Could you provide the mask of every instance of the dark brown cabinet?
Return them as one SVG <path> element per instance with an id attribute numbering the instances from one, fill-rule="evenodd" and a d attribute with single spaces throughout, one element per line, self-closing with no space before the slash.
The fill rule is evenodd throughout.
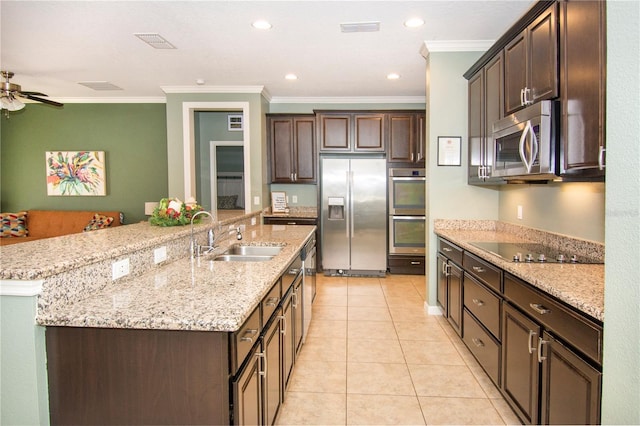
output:
<path id="1" fill-rule="evenodd" d="M 418 112 L 398 112 L 387 114 L 389 132 L 387 160 L 390 163 L 411 163 L 424 164 L 425 160 L 426 143 L 425 136 L 425 114 Z"/>
<path id="2" fill-rule="evenodd" d="M 561 176 L 572 177 L 603 178 L 605 174 L 604 170 L 605 134 L 605 92 L 606 70 L 605 1 L 575 1 L 560 1 L 559 23 L 561 100 L 562 106 L 560 160 Z"/>
<path id="3" fill-rule="evenodd" d="M 505 116 L 526 106 L 541 100 L 556 98 L 558 94 L 558 42 L 557 19 L 557 4 L 553 3 L 525 29 L 508 43 L 504 48 L 504 78 L 505 82 L 504 109 Z"/>
<path id="4" fill-rule="evenodd" d="M 438 281 L 437 285 L 438 303 L 443 310 L 444 315 L 458 335 L 462 335 L 462 319 L 463 311 L 462 286 L 463 272 L 461 267 L 454 262 L 462 263 L 462 249 L 442 239 L 439 239 L 438 269 Z"/>
<path id="5" fill-rule="evenodd" d="M 319 148 L 320 152 L 385 152 L 385 114 L 374 112 L 319 112 L 317 115 Z"/>
<path id="6" fill-rule="evenodd" d="M 316 183 L 317 156 L 315 138 L 315 115 L 268 115 L 267 120 L 271 183 Z"/>
<path id="7" fill-rule="evenodd" d="M 243 425 L 255 425 L 262 424 L 262 414 L 263 410 L 262 401 L 262 382 L 261 377 L 262 373 L 260 345 L 256 345 L 250 352 L 247 363 L 243 369 L 232 383 L 233 397 L 233 420 L 234 424 Z"/>
<path id="8" fill-rule="evenodd" d="M 563 306 L 549 297 L 532 289 L 525 283 L 512 276 L 505 275 L 505 297 L 509 301 L 504 303 L 503 312 L 502 387 L 503 393 L 523 422 L 530 424 L 598 424 L 600 420 L 601 384 L 601 363 L 602 326 Z"/>
<path id="9" fill-rule="evenodd" d="M 262 337 L 262 350 L 261 354 L 262 370 L 259 374 L 263 380 L 263 425 L 273 425 L 280 407 L 284 393 L 283 374 L 283 349 L 281 336 L 282 322 L 281 308 L 279 307 L 264 331 Z"/>
<path id="10" fill-rule="evenodd" d="M 425 275 L 425 256 L 399 255 L 390 255 L 388 258 L 388 266 L 390 274 Z"/>
<path id="11" fill-rule="evenodd" d="M 469 80 L 468 120 L 469 138 L 468 148 L 469 152 L 468 159 L 468 184 L 488 184 L 492 185 L 504 183 L 503 179 L 491 177 L 494 153 L 493 123 L 503 117 L 504 87 L 503 56 L 500 52 L 481 70 Z"/>

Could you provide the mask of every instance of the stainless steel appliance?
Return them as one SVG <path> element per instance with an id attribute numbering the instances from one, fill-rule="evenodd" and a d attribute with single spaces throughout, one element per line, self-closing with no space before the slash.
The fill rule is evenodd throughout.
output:
<path id="1" fill-rule="evenodd" d="M 316 294 L 316 239 L 313 235 L 310 240 L 305 245 L 302 251 L 303 285 L 303 296 L 302 294 L 304 308 L 302 341 L 305 342 L 307 333 L 309 328 L 312 316 L 312 304 Z"/>
<path id="2" fill-rule="evenodd" d="M 508 261 L 528 263 L 558 263 L 581 264 L 599 264 L 604 263 L 602 259 L 569 252 L 538 243 L 516 243 L 494 242 L 470 242 L 469 244 L 500 257 Z"/>
<path id="3" fill-rule="evenodd" d="M 412 254 L 425 255 L 425 224 L 426 176 L 424 168 L 390 168 L 389 173 L 389 250 L 389 255 L 407 255 Z"/>
<path id="4" fill-rule="evenodd" d="M 386 272 L 386 246 L 387 232 L 386 209 L 386 162 L 384 158 L 358 157 L 330 157 L 326 156 L 321 158 L 321 236 L 322 268 L 326 275 L 347 275 L 384 276 Z"/>
<path id="5" fill-rule="evenodd" d="M 492 177 L 503 177 L 507 179 L 544 180 L 554 179 L 558 170 L 558 131 L 557 127 L 558 119 L 557 102 L 546 100 L 532 105 L 493 123 L 494 151 L 494 166 L 491 173 Z"/>

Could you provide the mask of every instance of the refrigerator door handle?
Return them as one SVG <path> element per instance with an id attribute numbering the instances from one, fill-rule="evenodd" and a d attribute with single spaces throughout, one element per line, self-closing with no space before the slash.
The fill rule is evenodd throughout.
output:
<path id="1" fill-rule="evenodd" d="M 349 232 L 351 224 L 350 206 L 351 204 L 351 190 L 350 186 L 351 178 L 351 173 L 348 169 L 345 173 L 346 185 L 346 201 L 345 210 L 346 208 L 345 217 L 346 222 L 345 231 L 346 237 L 349 238 Z"/>
<path id="2" fill-rule="evenodd" d="M 349 173 L 348 191 L 350 195 L 349 198 L 348 208 L 349 210 L 348 214 L 349 220 L 349 224 L 348 226 L 350 230 L 350 237 L 353 237 L 354 233 L 354 215 L 353 196 L 352 196 L 354 180 L 354 172 L 349 170 L 348 175 Z"/>

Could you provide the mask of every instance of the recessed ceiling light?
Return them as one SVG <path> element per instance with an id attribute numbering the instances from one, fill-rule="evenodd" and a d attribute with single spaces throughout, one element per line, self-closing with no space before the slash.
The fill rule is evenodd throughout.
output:
<path id="1" fill-rule="evenodd" d="M 264 20 L 258 20 L 252 23 L 253 28 L 265 30 L 273 28 L 272 27 L 272 26 L 268 21 Z"/>
<path id="2" fill-rule="evenodd" d="M 290 80 L 297 80 L 297 75 L 293 74 L 294 73 L 290 73 L 285 76 L 285 79 Z"/>
<path id="3" fill-rule="evenodd" d="M 400 75 L 396 73 L 391 73 L 387 75 L 387 79 L 391 80 L 395 80 L 400 79 Z"/>
<path id="4" fill-rule="evenodd" d="M 420 26 L 424 25 L 425 21 L 420 18 L 411 18 L 404 22 L 404 24 L 405 26 L 411 28 L 419 27 Z"/>

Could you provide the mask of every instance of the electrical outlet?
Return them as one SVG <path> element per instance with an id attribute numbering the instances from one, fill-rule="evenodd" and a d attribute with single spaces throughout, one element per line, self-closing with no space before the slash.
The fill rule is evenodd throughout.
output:
<path id="1" fill-rule="evenodd" d="M 517 208 L 517 218 L 518 220 L 522 220 L 523 218 L 523 207 L 522 205 L 518 205 Z"/>
<path id="2" fill-rule="evenodd" d="M 292 195 L 292 202 L 293 204 L 297 204 L 298 200 L 297 195 Z"/>
<path id="3" fill-rule="evenodd" d="M 167 257 L 167 253 L 166 246 L 162 246 L 160 247 L 155 249 L 154 252 L 154 263 L 157 264 L 166 261 Z"/>
<path id="4" fill-rule="evenodd" d="M 130 271 L 129 258 L 125 258 L 112 264 L 112 280 L 118 279 L 129 274 Z"/>
<path id="5" fill-rule="evenodd" d="M 260 203 L 260 197 L 258 196 L 254 196 L 254 205 L 259 205 Z"/>
<path id="6" fill-rule="evenodd" d="M 252 217 L 251 220 L 251 225 L 254 226 L 256 225 L 257 221 L 255 217 Z"/>

